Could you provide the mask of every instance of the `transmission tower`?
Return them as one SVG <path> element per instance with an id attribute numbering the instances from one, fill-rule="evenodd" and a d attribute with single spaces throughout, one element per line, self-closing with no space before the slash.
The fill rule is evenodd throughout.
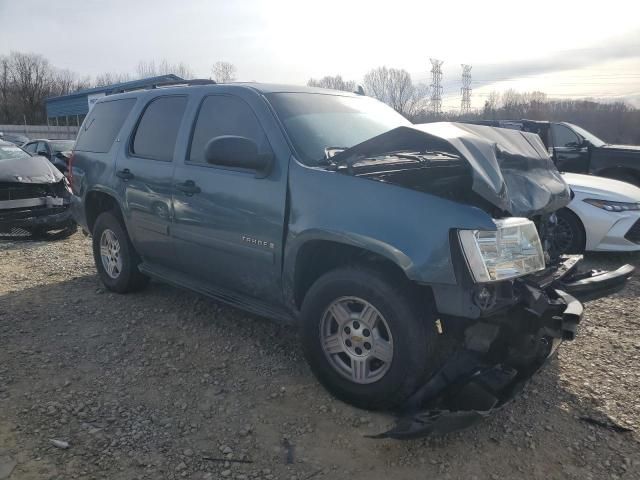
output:
<path id="1" fill-rule="evenodd" d="M 462 83 L 461 92 L 462 96 L 461 103 L 461 114 L 465 114 L 470 112 L 471 108 L 471 72 L 472 66 L 470 65 L 462 64 Z"/>
<path id="2" fill-rule="evenodd" d="M 431 91 L 431 107 L 432 113 L 436 116 L 440 116 L 442 113 L 442 92 L 443 88 L 441 84 L 442 76 L 441 68 L 443 61 L 438 59 L 430 58 L 430 60 L 432 67 L 431 72 L 432 76 Z"/>

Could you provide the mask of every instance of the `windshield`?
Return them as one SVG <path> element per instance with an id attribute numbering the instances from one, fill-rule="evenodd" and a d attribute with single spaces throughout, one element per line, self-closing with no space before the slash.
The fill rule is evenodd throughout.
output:
<path id="1" fill-rule="evenodd" d="M 593 146 L 598 147 L 605 145 L 605 142 L 591 133 L 578 126 L 574 125 L 575 124 L 566 123 L 566 125 L 570 126 L 574 131 L 592 144 Z"/>
<path id="2" fill-rule="evenodd" d="M 411 125 L 409 121 L 385 104 L 366 96 L 355 97 L 327 94 L 301 93 L 274 93 L 267 96 L 283 124 L 301 161 L 307 165 L 314 166 L 325 163 L 325 147 L 348 148 L 397 127 Z"/>
<path id="3" fill-rule="evenodd" d="M 54 153 L 59 152 L 71 151 L 73 149 L 75 141 L 73 140 L 64 140 L 60 141 L 49 141 L 51 149 Z"/>
<path id="4" fill-rule="evenodd" d="M 19 158 L 26 158 L 30 157 L 30 155 L 17 146 L 6 144 L 0 144 L 0 160 L 5 160 Z"/>

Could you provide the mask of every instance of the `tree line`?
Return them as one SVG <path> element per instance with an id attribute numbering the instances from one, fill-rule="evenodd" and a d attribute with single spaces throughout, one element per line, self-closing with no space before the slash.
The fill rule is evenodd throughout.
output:
<path id="1" fill-rule="evenodd" d="M 576 124 L 595 134 L 607 143 L 629 144 L 640 145 L 640 110 L 623 102 L 602 102 L 586 99 L 559 100 L 550 98 L 543 92 L 518 92 L 512 89 L 501 92 L 493 91 L 488 94 L 482 109 L 464 114 L 454 111 L 434 115 L 430 108 L 430 91 L 427 85 L 413 83 L 410 74 L 405 70 L 382 67 L 371 70 L 365 75 L 363 81 L 366 94 L 381 100 L 415 123 L 425 123 L 437 121 L 510 120 L 530 119 L 535 120 L 564 121 Z M 347 80 L 338 75 L 323 77 L 317 80 L 312 78 L 306 83 L 311 86 L 349 91 L 354 91 L 357 87 L 356 82 Z"/>
<path id="2" fill-rule="evenodd" d="M 383 66 L 369 70 L 364 76 L 361 85 L 355 81 L 345 79 L 340 75 L 309 79 L 306 85 L 354 92 L 359 90 L 387 104 L 415 123 L 420 123 L 445 120 L 449 121 L 491 119 L 524 119 L 566 121 L 578 124 L 610 143 L 625 143 L 640 144 L 640 111 L 622 102 L 606 103 L 590 100 L 560 100 L 549 98 L 542 92 L 518 92 L 514 90 L 489 93 L 482 109 L 462 115 L 458 112 L 449 112 L 436 116 L 430 111 L 430 90 L 428 85 L 414 82 L 406 70 Z M 103 86 L 142 78 L 168 74 L 174 74 L 185 79 L 194 78 L 193 70 L 184 63 L 171 63 L 165 60 L 157 61 L 140 61 L 132 73 L 103 73 L 94 78 L 82 77 L 71 71 L 57 68 L 41 55 L 17 52 L 0 57 L 0 124 L 46 124 L 45 101 L 46 97 L 63 95 L 87 88 Z M 212 65 L 210 77 L 220 83 L 235 81 L 237 77 L 237 69 L 231 62 L 219 61 Z"/>
<path id="3" fill-rule="evenodd" d="M 70 70 L 57 68 L 41 55 L 29 53 L 12 52 L 8 55 L 0 56 L 0 124 L 27 124 L 32 125 L 46 123 L 45 99 L 49 97 L 65 95 L 84 89 L 109 85 L 130 81 L 141 78 L 172 74 L 184 79 L 195 78 L 192 69 L 184 63 L 171 63 L 165 60 L 157 61 L 139 61 L 133 73 L 116 73 L 108 72 L 92 77 L 81 77 Z M 236 70 L 234 65 L 228 62 L 219 61 L 212 66 L 211 75 L 217 82 L 227 82 L 235 80 Z"/>

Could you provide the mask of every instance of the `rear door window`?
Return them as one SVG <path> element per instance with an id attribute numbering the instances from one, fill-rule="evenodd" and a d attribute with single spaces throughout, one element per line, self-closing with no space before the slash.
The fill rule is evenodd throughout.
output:
<path id="1" fill-rule="evenodd" d="M 252 140 L 257 144 L 260 154 L 271 150 L 265 134 L 254 113 L 247 103 L 236 97 L 221 95 L 207 96 L 202 103 L 200 108 L 193 133 L 189 154 L 189 162 L 201 164 L 205 164 L 204 150 L 206 145 L 212 138 L 225 135 L 243 136 Z"/>
<path id="2" fill-rule="evenodd" d="M 166 96 L 154 99 L 146 107 L 137 126 L 131 146 L 131 153 L 136 156 L 163 161 L 172 161 L 176 142 L 179 130 L 187 103 L 187 96 Z"/>
<path id="3" fill-rule="evenodd" d="M 85 151 L 99 153 L 104 153 L 108 152 L 128 115 L 136 102 L 136 98 L 125 98 L 127 99 L 113 100 L 97 103 L 88 115 L 83 124 L 78 137 L 75 149 L 81 151 Z"/>

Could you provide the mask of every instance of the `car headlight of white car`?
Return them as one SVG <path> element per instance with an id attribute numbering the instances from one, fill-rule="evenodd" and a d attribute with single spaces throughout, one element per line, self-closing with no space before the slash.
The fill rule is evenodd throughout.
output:
<path id="1" fill-rule="evenodd" d="M 619 212 L 628 211 L 634 211 L 640 210 L 640 202 L 619 202 L 607 200 L 595 199 L 584 199 L 583 201 L 596 207 L 609 211 Z"/>
<path id="2" fill-rule="evenodd" d="M 538 232 L 534 223 L 526 218 L 508 218 L 495 220 L 496 231 L 480 230 L 459 230 L 458 233 L 463 252 L 474 280 L 478 282 L 491 282 L 518 277 L 544 269 L 545 265 L 544 255 Z"/>

